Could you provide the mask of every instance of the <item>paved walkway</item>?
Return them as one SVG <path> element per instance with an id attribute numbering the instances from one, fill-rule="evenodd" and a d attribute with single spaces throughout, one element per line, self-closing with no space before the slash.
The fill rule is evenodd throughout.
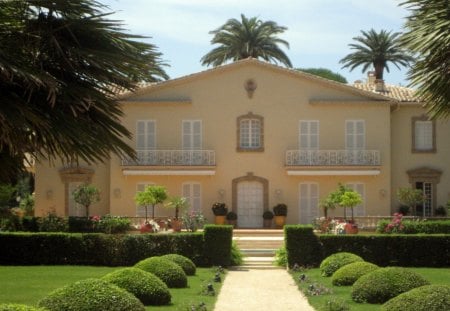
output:
<path id="1" fill-rule="evenodd" d="M 251 269 L 247 270 L 229 270 L 225 279 L 217 300 L 214 311 L 236 311 L 240 310 L 253 311 L 270 311 L 274 310 L 279 311 L 299 310 L 304 311 L 314 311 L 303 294 L 299 291 L 295 282 L 286 270 L 280 269 L 262 270 Z"/>

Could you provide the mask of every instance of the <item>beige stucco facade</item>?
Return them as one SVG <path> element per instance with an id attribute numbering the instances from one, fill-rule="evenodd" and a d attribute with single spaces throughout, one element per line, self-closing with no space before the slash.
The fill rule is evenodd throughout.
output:
<path id="1" fill-rule="evenodd" d="M 358 209 L 359 215 L 389 215 L 397 206 L 394 193 L 398 187 L 408 186 L 408 170 L 424 167 L 441 171 L 440 180 L 436 187 L 436 204 L 443 205 L 449 198 L 450 143 L 447 138 L 450 131 L 450 123 L 436 122 L 436 153 L 412 154 L 411 149 L 411 118 L 425 112 L 415 104 L 402 105 L 392 98 L 250 59 L 181 78 L 149 86 L 131 94 L 125 94 L 120 97 L 124 113 L 123 123 L 133 134 L 134 139 L 128 143 L 139 150 L 138 144 L 146 145 L 137 162 L 120 159 L 114 155 L 99 166 L 80 165 L 90 177 L 90 181 L 101 189 L 102 201 L 91 208 L 91 213 L 136 216 L 137 209 L 133 199 L 140 184 L 154 184 L 166 186 L 170 195 L 187 195 L 191 203 L 212 221 L 211 205 L 219 200 L 238 213 L 240 227 L 262 227 L 262 212 L 278 203 L 288 204 L 288 223 L 308 223 L 323 212 L 318 208 L 318 201 L 336 188 L 339 183 L 350 184 L 363 195 L 364 202 Z M 42 161 L 36 165 L 36 213 L 44 213 L 51 208 L 63 215 L 70 213 L 68 204 L 70 172 L 61 165 L 50 166 Z M 157 216 L 170 216 L 174 213 L 159 206 L 156 210 Z M 139 134 L 143 141 L 137 143 Z"/>

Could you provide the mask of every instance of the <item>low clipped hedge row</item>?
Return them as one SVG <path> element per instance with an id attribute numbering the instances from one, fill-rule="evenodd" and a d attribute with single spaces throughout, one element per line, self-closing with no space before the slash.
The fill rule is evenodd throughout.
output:
<path id="1" fill-rule="evenodd" d="M 230 265 L 232 234 L 232 226 L 221 226 L 209 225 L 205 227 L 204 233 L 154 234 L 115 235 L 98 233 L 26 233 L 22 232 L 4 233 L 0 232 L 0 265 L 57 265 L 61 264 L 80 265 L 125 266 L 131 266 L 140 261 L 149 257 L 171 254 L 178 254 L 189 258 L 197 266 L 221 265 L 226 266 Z"/>
<path id="2" fill-rule="evenodd" d="M 353 253 L 361 257 L 366 261 L 371 262 L 379 266 L 397 265 L 406 267 L 410 266 L 423 267 L 446 267 L 450 266 L 450 234 L 416 235 L 315 235 L 313 232 L 313 227 L 309 225 L 288 225 L 284 227 L 288 265 L 291 267 L 297 264 L 304 266 L 314 266 L 318 267 L 322 260 L 332 254 L 340 252 L 348 252 Z"/>
<path id="3" fill-rule="evenodd" d="M 425 285 L 401 294 L 391 299 L 381 306 L 381 311 L 402 311 L 406 310 L 423 311 L 433 311 L 450 310 L 450 285 Z"/>
<path id="4" fill-rule="evenodd" d="M 66 233 L 0 233 L 0 244 L 2 248 L 0 252 L 0 265 L 57 265 L 61 264 L 80 265 L 125 266 L 131 266 L 139 261 L 149 257 L 175 253 L 188 257 L 198 266 L 205 266 L 207 262 L 203 259 L 204 245 L 202 233 L 172 234 L 159 235 L 153 234 L 131 235 L 112 235 L 97 233 L 90 234 Z"/>
<path id="5" fill-rule="evenodd" d="M 401 222 L 403 226 L 402 234 L 418 234 L 422 233 L 429 234 L 450 234 L 450 220 L 428 220 L 424 221 L 405 220 Z M 385 230 L 386 226 L 392 221 L 386 220 L 382 220 L 377 223 L 377 229 L 376 229 L 378 233 L 386 233 Z"/>
<path id="6" fill-rule="evenodd" d="M 19 304 L 0 304 L 0 311 L 48 311 L 44 309 L 43 308 L 39 308 L 31 306 Z"/>

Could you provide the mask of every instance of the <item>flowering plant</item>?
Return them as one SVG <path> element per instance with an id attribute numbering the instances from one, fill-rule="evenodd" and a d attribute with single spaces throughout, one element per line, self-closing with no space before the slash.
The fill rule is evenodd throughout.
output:
<path id="1" fill-rule="evenodd" d="M 182 219 L 183 224 L 187 231 L 194 232 L 196 231 L 203 226 L 206 221 L 206 220 L 202 213 L 194 211 L 190 211 L 183 214 Z"/>
<path id="2" fill-rule="evenodd" d="M 402 233 L 404 229 L 404 225 L 402 224 L 402 220 L 403 214 L 399 213 L 394 213 L 391 223 L 387 224 L 385 228 L 385 233 Z"/>

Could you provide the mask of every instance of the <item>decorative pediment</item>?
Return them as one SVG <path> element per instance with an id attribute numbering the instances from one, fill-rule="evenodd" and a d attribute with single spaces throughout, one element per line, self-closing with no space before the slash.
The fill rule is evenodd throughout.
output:
<path id="1" fill-rule="evenodd" d="M 94 170 L 92 169 L 77 167 L 67 167 L 69 168 L 64 168 L 60 170 L 59 171 L 60 177 L 63 183 L 75 182 L 79 182 L 90 183 L 94 174 Z"/>
<path id="2" fill-rule="evenodd" d="M 409 177 L 409 183 L 413 183 L 417 181 L 431 182 L 436 184 L 440 182 L 440 178 L 442 174 L 442 171 L 426 167 L 423 167 L 415 169 L 409 170 L 408 169 L 407 173 Z"/>

